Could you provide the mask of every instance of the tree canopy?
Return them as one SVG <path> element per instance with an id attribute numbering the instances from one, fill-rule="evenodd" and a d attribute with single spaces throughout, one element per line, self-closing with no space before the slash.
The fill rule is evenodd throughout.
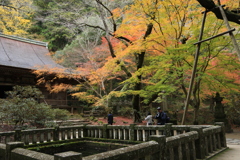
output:
<path id="1" fill-rule="evenodd" d="M 20 0 L 22 1 L 16 0 L 1 0 L 0 3 L 0 15 L 1 13 L 0 22 L 0 32 L 11 35 L 25 36 L 28 34 L 28 30 L 31 26 L 32 22 L 31 16 L 32 17 L 34 11 L 32 7 L 32 0 Z"/>
<path id="2" fill-rule="evenodd" d="M 73 74 L 69 75 L 59 74 L 59 77 L 67 76 L 75 79 L 79 81 L 79 85 L 73 87 L 72 95 L 77 97 L 81 100 L 97 106 L 112 107 L 110 102 L 115 97 L 120 98 L 131 99 L 131 106 L 133 109 L 135 122 L 141 121 L 140 112 L 144 105 L 149 105 L 155 102 L 162 102 L 165 96 L 177 97 L 184 100 L 187 94 L 196 48 L 193 44 L 198 41 L 198 38 L 201 27 L 203 7 L 213 12 L 208 13 L 204 34 L 204 38 L 210 37 L 227 30 L 227 29 L 218 14 L 219 10 L 215 9 L 216 5 L 212 0 L 205 1 L 177 0 L 130 0 L 126 1 L 116 0 L 93 0 L 95 1 L 81 0 L 60 1 L 52 0 L 35 0 L 34 5 L 38 7 L 34 15 L 35 25 L 31 28 L 31 32 L 43 35 L 50 43 L 50 47 L 53 51 L 57 51 L 53 56 L 55 60 L 65 66 L 70 68 Z M 200 56 L 191 99 L 190 104 L 195 111 L 195 120 L 197 123 L 198 115 L 198 110 L 204 99 L 211 98 L 215 92 L 220 92 L 226 97 L 239 94 L 239 61 L 234 53 L 230 38 L 226 35 L 203 43 L 201 47 Z M 227 5 L 226 13 L 233 27 L 239 25 L 235 20 L 239 15 L 235 10 L 234 6 L 238 5 L 237 2 L 227 1 L 220 1 Z M 57 91 L 70 88 L 60 84 L 53 90 Z M 40 71 L 35 72 L 39 75 L 44 75 L 46 71 Z M 239 30 L 233 33 L 238 37 Z M 232 19 L 232 15 L 236 17 Z"/>

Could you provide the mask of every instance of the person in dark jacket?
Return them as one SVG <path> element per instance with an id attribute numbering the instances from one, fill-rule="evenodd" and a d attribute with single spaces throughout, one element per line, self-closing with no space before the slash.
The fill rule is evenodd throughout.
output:
<path id="1" fill-rule="evenodd" d="M 155 117 L 156 120 L 157 118 L 157 125 L 165 125 L 167 117 L 166 113 L 162 111 L 161 107 L 158 107 L 157 110 L 158 111 Z"/>
<path id="2" fill-rule="evenodd" d="M 110 112 L 108 115 L 108 124 L 112 125 L 113 123 L 113 114 Z"/>

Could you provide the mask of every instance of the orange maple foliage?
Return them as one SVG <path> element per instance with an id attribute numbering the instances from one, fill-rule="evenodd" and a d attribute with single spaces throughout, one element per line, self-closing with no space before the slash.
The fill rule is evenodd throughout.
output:
<path id="1" fill-rule="evenodd" d="M 112 12 L 111 16 L 106 18 L 122 19 L 116 31 L 112 31 L 109 33 L 112 37 L 107 41 L 106 37 L 102 37 L 101 44 L 88 50 L 80 50 L 83 58 L 82 62 L 77 62 L 77 72 L 71 78 L 84 80 L 78 90 L 82 92 L 72 94 L 77 97 L 90 96 L 86 90 L 93 90 L 92 98 L 96 101 L 108 95 L 117 88 L 129 90 L 128 94 L 137 95 L 143 92 L 142 97 L 151 99 L 153 93 L 159 94 L 163 90 L 169 92 L 166 94 L 172 94 L 180 88 L 188 89 L 188 85 L 190 78 L 192 66 L 194 59 L 194 54 L 195 50 L 187 42 L 195 43 L 198 39 L 199 30 L 202 18 L 201 9 L 196 1 L 188 0 L 170 0 L 162 1 L 134 0 L 133 4 L 123 9 L 116 8 Z M 202 75 L 210 82 L 215 82 L 206 75 L 213 76 L 217 70 L 211 72 L 206 70 L 214 69 L 214 64 L 209 64 L 206 62 L 213 62 L 212 60 L 217 54 L 213 55 L 214 50 L 208 53 L 203 52 L 200 58 L 199 69 L 200 75 L 197 79 L 201 81 Z M 214 21 L 217 29 L 209 29 L 204 33 L 204 37 L 208 37 L 222 31 L 226 30 L 226 27 L 221 27 L 218 21 Z M 201 98 L 203 98 L 215 92 L 214 87 L 209 89 L 209 82 L 202 82 Z M 234 73 L 224 70 L 223 75 L 236 80 L 234 83 L 239 83 L 239 77 L 238 73 Z M 117 82 L 115 88 L 110 89 L 109 81 L 114 79 Z M 210 14 L 209 22 L 206 24 L 209 28 L 213 25 Z M 138 83 L 143 84 L 141 88 L 134 88 Z M 111 52 L 109 42 L 113 48 Z M 68 75 L 58 74 L 63 77 Z M 221 1 L 227 3 L 230 1 Z M 118 87 L 122 85 L 126 85 L 123 87 Z M 186 40 L 185 44 L 182 40 Z M 118 83 L 120 79 L 122 83 Z M 80 89 L 85 88 L 85 90 Z"/>

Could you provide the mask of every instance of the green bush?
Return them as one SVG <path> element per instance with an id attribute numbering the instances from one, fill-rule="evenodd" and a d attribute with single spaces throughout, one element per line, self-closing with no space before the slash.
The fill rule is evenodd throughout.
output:
<path id="1" fill-rule="evenodd" d="M 5 120 L 12 122 L 17 126 L 17 125 L 22 126 L 26 123 L 29 125 L 37 127 L 44 127 L 47 122 L 55 120 L 66 120 L 68 116 L 66 111 L 57 109 L 53 109 L 48 105 L 44 103 L 40 103 L 40 99 L 44 98 L 41 92 L 38 88 L 30 86 L 14 86 L 12 91 L 8 91 L 6 92 L 7 96 L 7 99 L 3 100 L 3 98 L 0 102 L 0 115 L 5 118 Z"/>
<path id="2" fill-rule="evenodd" d="M 103 123 L 103 121 L 98 121 L 98 124 L 102 125 Z"/>
<path id="3" fill-rule="evenodd" d="M 132 117 L 134 112 L 134 109 L 130 107 L 122 107 L 119 111 L 118 109 L 118 114 L 119 114 L 126 117 Z"/>
<path id="4" fill-rule="evenodd" d="M 96 118 L 94 116 L 90 116 L 89 119 L 91 121 L 92 121 Z"/>

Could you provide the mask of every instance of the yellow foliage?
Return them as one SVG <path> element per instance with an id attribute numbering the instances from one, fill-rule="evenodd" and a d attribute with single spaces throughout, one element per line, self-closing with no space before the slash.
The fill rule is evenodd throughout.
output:
<path id="1" fill-rule="evenodd" d="M 166 0 L 162 1 L 146 0 L 134 0 L 135 3 L 129 7 L 124 11 L 124 18 L 121 25 L 115 33 L 118 36 L 122 36 L 127 38 L 132 41 L 132 45 L 131 45 L 124 49 L 122 47 L 120 50 L 116 46 L 117 55 L 119 59 L 127 58 L 134 53 L 139 53 L 142 51 L 150 51 L 146 53 L 153 55 L 160 55 L 165 52 L 167 47 L 171 47 L 175 48 L 179 46 L 179 42 L 182 36 L 188 36 L 192 34 L 190 29 L 194 24 L 198 23 L 198 19 L 199 13 L 199 7 L 197 10 L 198 3 L 194 1 L 190 0 Z M 149 24 L 152 24 L 154 28 L 151 33 L 148 37 L 144 37 L 146 33 L 147 28 Z"/>
<path id="2" fill-rule="evenodd" d="M 1 28 L 0 32 L 4 33 L 2 34 L 15 35 L 22 36 L 26 35 L 26 31 L 31 25 L 30 17 L 33 13 L 33 9 L 31 7 L 32 1 L 30 0 L 20 0 L 22 1 L 16 0 L 9 0 L 10 2 L 10 6 L 0 6 L 0 16 L 1 14 L 0 23 L 0 28 Z"/>
<path id="3" fill-rule="evenodd" d="M 70 90 L 72 87 L 72 85 L 66 84 L 60 83 L 62 84 L 56 84 L 51 87 L 50 93 L 58 93 L 64 91 Z"/>
<path id="4" fill-rule="evenodd" d="M 88 103 L 95 103 L 98 99 L 99 101 L 99 98 L 93 95 L 90 95 L 86 92 L 79 92 L 71 94 L 72 96 L 77 98 L 82 101 L 84 101 Z"/>

